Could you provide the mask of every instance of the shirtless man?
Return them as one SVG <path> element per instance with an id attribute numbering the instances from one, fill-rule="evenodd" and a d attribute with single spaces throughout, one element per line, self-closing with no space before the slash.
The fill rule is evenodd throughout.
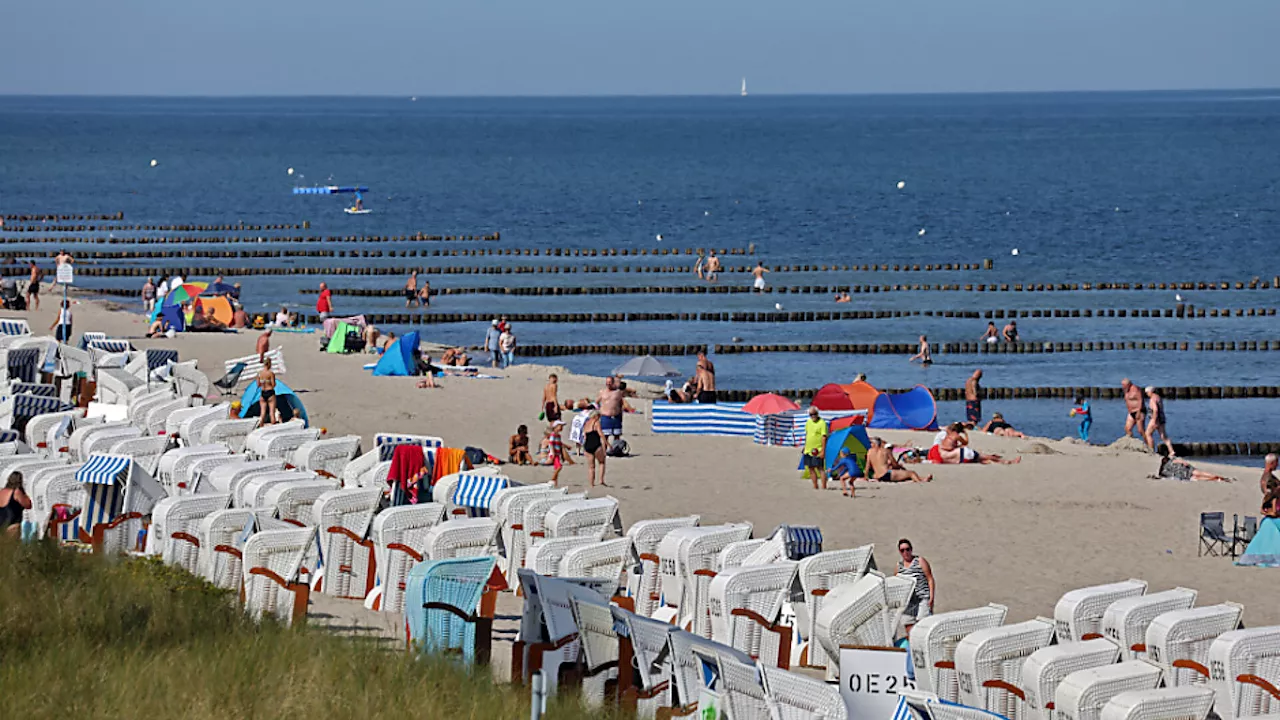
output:
<path id="1" fill-rule="evenodd" d="M 697 367 L 695 375 L 695 382 L 697 389 L 696 401 L 700 404 L 717 404 L 717 396 L 714 364 L 707 357 L 705 351 L 700 351 L 697 356 Z"/>
<path id="2" fill-rule="evenodd" d="M 893 483 L 910 481 L 915 482 L 930 482 L 933 478 L 932 474 L 924 479 L 916 472 L 903 468 L 899 462 L 894 458 L 882 438 L 872 438 L 872 446 L 868 451 L 867 457 L 868 479 L 874 482 L 888 482 Z"/>
<path id="3" fill-rule="evenodd" d="M 418 294 L 419 307 L 430 307 L 430 300 L 431 290 L 429 281 L 424 280 Z"/>
<path id="4" fill-rule="evenodd" d="M 909 358 L 909 362 L 913 362 L 919 360 L 924 367 L 932 364 L 930 344 L 924 334 L 919 337 L 918 353 Z"/>
<path id="5" fill-rule="evenodd" d="M 418 300 L 417 293 L 418 288 L 417 275 L 417 270 L 411 272 L 404 288 L 405 306 L 407 308 L 411 307 L 412 303 Z"/>
<path id="6" fill-rule="evenodd" d="M 1002 336 L 1005 342 L 1010 343 L 1016 343 L 1018 340 L 1018 332 L 1016 322 L 1015 320 L 1011 320 L 1002 330 Z"/>
<path id="7" fill-rule="evenodd" d="M 1144 432 L 1145 422 L 1144 400 L 1142 390 L 1131 382 L 1130 378 L 1125 378 L 1120 382 L 1128 415 L 1125 426 L 1125 436 L 1134 437 L 1133 432 L 1136 428 L 1140 434 Z"/>
<path id="8" fill-rule="evenodd" d="M 721 263 L 714 250 L 711 250 L 706 265 L 706 278 L 708 282 L 716 282 L 718 279 L 718 274 L 722 268 Z"/>
<path id="9" fill-rule="evenodd" d="M 265 364 L 267 351 L 269 353 L 269 347 L 272 334 L 272 330 L 269 326 L 258 338 L 255 351 L 259 357 L 259 361 Z"/>
<path id="10" fill-rule="evenodd" d="M 597 404 L 600 413 L 599 430 L 601 437 L 607 448 L 621 440 L 623 431 L 623 393 L 618 387 L 617 379 L 611 376 L 606 378 L 605 387 L 598 393 Z"/>
<path id="11" fill-rule="evenodd" d="M 762 261 L 758 261 L 757 266 L 752 270 L 752 274 L 755 278 L 754 283 L 754 291 L 763 293 L 766 288 L 766 283 L 764 279 L 764 274 L 770 271 L 763 267 Z"/>
<path id="12" fill-rule="evenodd" d="M 1006 461 L 1002 456 L 995 454 L 984 454 L 968 447 L 969 440 L 963 424 L 954 423 L 946 430 L 946 435 L 938 445 L 942 464 L 1015 464 L 1020 463 L 1021 457 Z"/>
<path id="13" fill-rule="evenodd" d="M 548 380 L 544 388 L 542 403 L 546 421 L 550 424 L 562 418 L 557 395 L 558 393 L 558 376 L 554 373 L 549 375 Z"/>
<path id="14" fill-rule="evenodd" d="M 998 343 L 1000 339 L 1000 334 L 994 322 L 989 322 L 984 333 L 980 338 L 980 341 L 990 344 Z"/>
<path id="15" fill-rule="evenodd" d="M 981 369 L 976 369 L 969 379 L 965 383 L 966 419 L 969 426 L 976 426 L 982 419 L 981 403 L 983 398 L 983 390 L 980 383 L 983 374 Z"/>
<path id="16" fill-rule="evenodd" d="M 260 392 L 260 425 L 274 424 L 274 420 L 276 416 L 276 399 L 275 394 L 276 376 L 272 369 L 272 363 L 270 358 L 265 358 L 261 369 L 258 373 L 256 379 Z"/>

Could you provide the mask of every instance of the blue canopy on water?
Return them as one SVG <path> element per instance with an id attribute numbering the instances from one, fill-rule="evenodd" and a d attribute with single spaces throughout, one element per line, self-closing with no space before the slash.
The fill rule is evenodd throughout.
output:
<path id="1" fill-rule="evenodd" d="M 406 334 L 397 340 L 388 347 L 374 368 L 372 376 L 411 376 L 417 374 L 417 363 L 419 355 L 419 332 L 413 331 Z"/>
<path id="2" fill-rule="evenodd" d="M 312 186 L 310 187 L 293 187 L 293 194 L 306 195 L 323 195 L 353 193 L 368 192 L 369 188 L 365 186 Z"/>
<path id="3" fill-rule="evenodd" d="M 301 418 L 308 427 L 309 421 L 305 408 L 295 392 L 282 381 L 277 379 L 275 389 L 277 407 L 281 414 L 282 420 L 287 422 L 295 417 Z M 246 388 L 240 400 L 242 405 L 239 417 L 244 418 L 259 417 L 261 413 L 259 402 L 261 394 L 256 378 Z"/>

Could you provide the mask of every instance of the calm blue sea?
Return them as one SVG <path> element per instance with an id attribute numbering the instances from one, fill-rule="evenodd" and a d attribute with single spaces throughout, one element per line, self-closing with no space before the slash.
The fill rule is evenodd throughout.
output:
<path id="1" fill-rule="evenodd" d="M 959 96 L 531 99 L 308 99 L 0 98 L 0 213 L 120 211 L 137 223 L 312 223 L 312 234 L 502 233 L 501 248 L 741 247 L 753 242 L 765 264 L 996 262 L 995 271 L 960 273 L 771 273 L 772 285 L 973 282 L 1243 281 L 1280 275 L 1280 97 L 1273 92 Z M 1143 385 L 1280 384 L 1272 353 L 1127 353 L 947 358 L 924 370 L 896 357 L 778 354 L 723 356 L 717 363 L 724 387 L 809 388 L 864 372 L 880 386 L 956 385 L 981 361 L 990 386 L 1113 384 L 1127 374 Z M 585 325 L 526 324 L 516 329 L 522 344 L 688 342 L 906 342 L 923 332 L 935 341 L 976 340 L 985 322 L 922 318 L 824 323 L 645 323 Z M 825 295 L 652 295 L 528 298 L 471 295 L 440 298 L 437 310 L 455 312 L 711 311 L 836 309 Z M 1029 319 L 1018 322 L 1025 338 L 1051 340 L 1280 340 L 1275 317 L 1210 320 Z M 889 293 L 862 298 L 839 309 L 1162 308 L 1174 305 L 1173 292 L 1115 291 L 1083 293 Z M 1274 401 L 1170 403 L 1170 428 L 1176 439 L 1275 441 Z M 433 286 L 687 284 L 692 275 L 617 274 L 431 276 Z M 297 291 L 319 281 L 315 276 L 245 277 L 250 308 L 314 302 Z M 1003 402 L 1009 421 L 1057 437 L 1073 431 L 1063 403 Z M 521 258 L 418 259 L 421 264 L 672 264 L 671 258 Z M 343 215 L 348 198 L 293 196 L 294 184 L 369 184 L 368 217 Z M 1206 307 L 1276 307 L 1280 290 L 1184 293 L 1185 301 Z M 477 343 L 485 329 L 480 325 L 429 326 L 430 339 Z M 393 311 L 397 299 L 338 298 L 340 312 Z M 1119 434 L 1121 411 L 1102 405 L 1093 431 L 1098 438 Z M 582 371 L 607 372 L 620 358 L 571 356 L 562 362 Z M 336 278 L 334 287 L 401 286 L 398 278 Z M 137 281 L 83 278 L 84 286 L 128 287 Z M 273 262 L 302 267 L 354 261 L 298 259 Z M 405 265 L 406 260 L 369 260 L 374 265 Z"/>

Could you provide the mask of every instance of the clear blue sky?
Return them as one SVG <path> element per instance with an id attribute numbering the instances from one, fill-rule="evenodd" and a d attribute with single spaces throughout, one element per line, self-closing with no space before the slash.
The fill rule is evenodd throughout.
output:
<path id="1" fill-rule="evenodd" d="M 6 5 L 0 53 L 0 94 L 276 95 L 482 95 L 715 94 L 735 92 L 743 75 L 754 93 L 852 93 L 1093 90 L 1280 87 L 1280 0 L 736 0 L 643 0 L 637 3 L 602 0 L 18 0 Z"/>

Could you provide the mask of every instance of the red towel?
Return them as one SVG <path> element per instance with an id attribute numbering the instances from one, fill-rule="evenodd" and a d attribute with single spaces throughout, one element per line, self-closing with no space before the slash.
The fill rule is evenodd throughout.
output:
<path id="1" fill-rule="evenodd" d="M 408 499 L 409 503 L 413 504 L 417 502 L 417 490 L 419 481 L 425 473 L 430 471 L 424 460 L 424 448 L 420 445 L 399 445 L 395 449 L 388 474 L 387 479 L 389 485 L 398 486 Z"/>

